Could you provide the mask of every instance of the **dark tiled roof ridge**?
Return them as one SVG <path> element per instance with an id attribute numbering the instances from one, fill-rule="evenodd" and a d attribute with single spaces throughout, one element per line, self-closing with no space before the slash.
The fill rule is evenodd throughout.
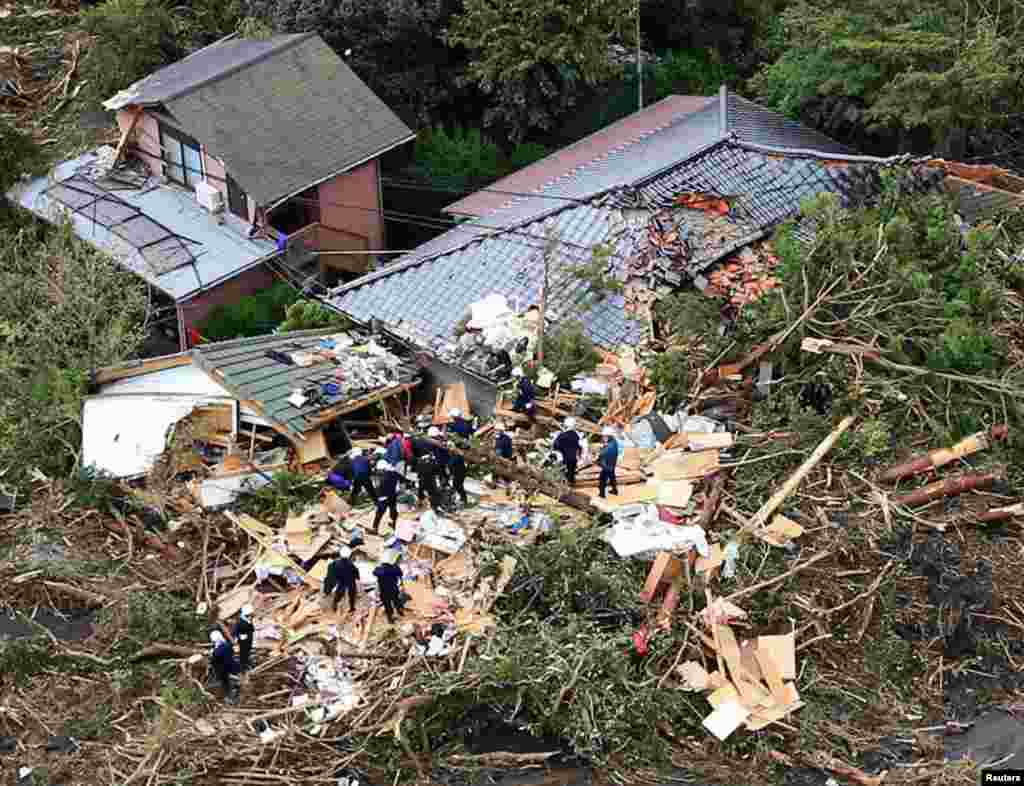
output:
<path id="1" fill-rule="evenodd" d="M 191 83 L 161 99 L 159 103 L 163 104 L 180 98 L 250 67 L 270 57 L 275 56 L 317 35 L 315 31 L 302 33 L 282 35 L 278 43 L 253 57 L 223 70 L 210 75 L 204 79 Z M 201 54 L 208 49 L 232 41 L 239 41 L 238 37 L 215 42 L 189 55 L 176 63 L 170 64 L 164 68 L 169 68 L 179 63 Z M 160 69 L 145 77 L 147 79 L 160 73 L 164 69 Z"/>
<path id="2" fill-rule="evenodd" d="M 552 178 L 536 189 L 528 195 L 514 196 L 490 213 L 489 217 L 495 215 L 517 203 L 539 196 L 543 196 L 545 191 L 565 181 L 576 178 L 590 167 L 605 161 L 611 157 L 681 122 L 685 122 L 694 112 L 686 112 L 675 116 L 659 125 L 641 132 L 636 136 L 608 149 L 594 158 Z M 668 96 L 661 101 L 669 100 L 675 96 Z M 590 197 L 582 197 L 579 201 L 586 201 Z M 696 111 L 702 111 L 707 108 L 707 104 L 700 109 Z M 707 97 L 709 104 L 714 97 Z M 578 140 L 574 145 L 583 142 L 585 140 Z"/>

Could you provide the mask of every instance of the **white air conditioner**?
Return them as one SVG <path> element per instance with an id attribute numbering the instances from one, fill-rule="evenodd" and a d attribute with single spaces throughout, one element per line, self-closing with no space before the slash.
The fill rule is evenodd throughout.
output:
<path id="1" fill-rule="evenodd" d="M 217 188 L 205 181 L 196 184 L 195 189 L 196 196 L 198 203 L 211 213 L 217 213 L 223 210 L 224 206 L 223 195 Z"/>

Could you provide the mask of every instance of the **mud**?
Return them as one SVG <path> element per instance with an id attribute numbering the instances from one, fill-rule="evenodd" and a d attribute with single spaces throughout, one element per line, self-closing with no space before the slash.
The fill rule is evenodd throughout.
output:
<path id="1" fill-rule="evenodd" d="M 983 766 L 997 770 L 1024 769 L 1024 714 L 1009 712 L 1003 709 L 992 709 L 983 713 L 965 733 L 945 736 L 945 757 L 947 761 L 955 761 L 969 757 Z"/>

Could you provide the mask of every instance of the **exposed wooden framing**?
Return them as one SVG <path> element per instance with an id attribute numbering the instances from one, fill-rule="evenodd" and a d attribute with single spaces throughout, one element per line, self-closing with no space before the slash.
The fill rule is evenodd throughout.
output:
<path id="1" fill-rule="evenodd" d="M 193 360 L 189 352 L 149 359 L 133 361 L 112 367 L 97 369 L 94 374 L 94 383 L 99 384 L 105 384 L 119 380 L 191 364 Z"/>
<path id="2" fill-rule="evenodd" d="M 143 114 L 143 109 L 137 106 L 130 109 L 131 117 L 131 122 L 122 134 L 121 138 L 115 151 L 114 166 L 121 160 L 128 141 L 136 127 Z"/>

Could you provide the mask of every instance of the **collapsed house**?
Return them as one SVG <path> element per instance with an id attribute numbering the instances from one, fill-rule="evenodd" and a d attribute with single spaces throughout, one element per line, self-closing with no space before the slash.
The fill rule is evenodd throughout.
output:
<path id="1" fill-rule="evenodd" d="M 182 420 L 191 419 L 194 427 L 186 436 L 196 447 L 196 461 L 171 469 L 179 471 L 200 470 L 200 478 L 216 479 L 201 491 L 204 503 L 212 506 L 232 500 L 231 490 L 268 481 L 269 473 L 294 465 L 312 465 L 348 448 L 351 441 L 342 418 L 377 402 L 390 402 L 404 394 L 406 406 L 421 377 L 414 361 L 393 345 L 385 346 L 374 338 L 332 328 L 204 344 L 184 353 L 131 362 L 95 371 L 92 381 L 98 392 L 84 400 L 82 465 L 122 479 L 146 475 L 168 447 L 168 438 Z"/>
<path id="2" fill-rule="evenodd" d="M 803 201 L 824 193 L 833 193 L 848 207 L 879 193 L 882 169 L 901 163 L 912 164 L 909 187 L 919 190 L 941 189 L 956 199 L 965 222 L 1021 201 L 1023 181 L 1003 171 L 927 159 L 860 157 L 820 134 L 723 90 L 718 97 L 695 102 L 664 101 L 645 110 L 653 118 L 646 127 L 638 119 L 617 137 L 609 129 L 536 163 L 508 188 L 525 188 L 545 180 L 530 192 L 511 197 L 498 207 L 491 189 L 450 206 L 451 212 L 476 216 L 383 268 L 334 289 L 328 303 L 358 321 L 377 320 L 397 335 L 432 354 L 429 370 L 447 381 L 464 380 L 475 408 L 485 414 L 493 410 L 497 384 L 508 377 L 509 365 L 502 352 L 510 352 L 518 337 L 496 342 L 468 328 L 487 298 L 501 297 L 511 311 L 524 317 L 546 297 L 546 330 L 577 320 L 597 346 L 614 352 L 652 335 L 652 303 L 664 293 L 690 284 L 737 307 L 776 286 L 770 236 L 782 222 L 799 218 Z M 597 291 L 590 282 L 595 271 L 623 285 L 623 293 Z M 806 239 L 814 229 L 803 225 L 799 231 Z"/>

